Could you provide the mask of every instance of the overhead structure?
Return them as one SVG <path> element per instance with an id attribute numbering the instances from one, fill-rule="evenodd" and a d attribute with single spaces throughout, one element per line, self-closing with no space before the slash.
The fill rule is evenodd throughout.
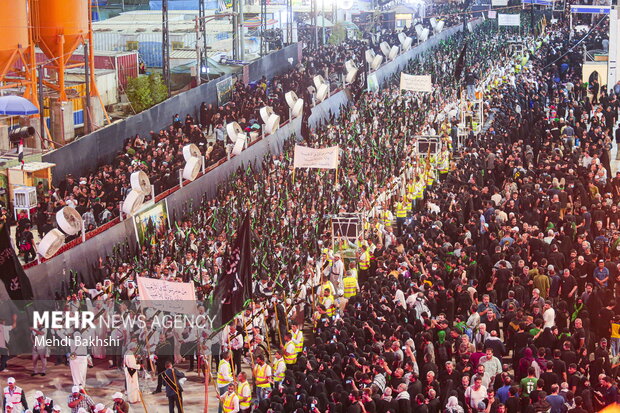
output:
<path id="1" fill-rule="evenodd" d="M 286 22 L 286 44 L 289 45 L 293 43 L 293 23 L 294 19 L 293 6 L 293 0 L 286 0 L 286 11 L 287 15 Z"/>
<path id="2" fill-rule="evenodd" d="M 260 55 L 263 56 L 267 54 L 268 50 L 267 43 L 265 37 L 266 37 L 267 23 L 267 0 L 260 0 L 260 20 L 261 24 L 260 35 Z"/>
<path id="3" fill-rule="evenodd" d="M 171 95 L 170 60 L 170 47 L 169 28 L 168 5 L 168 0 L 163 0 L 162 3 L 162 72 L 164 84 L 166 85 L 168 97 L 172 96 Z"/>
<path id="4" fill-rule="evenodd" d="M 56 75 L 48 76 L 48 80 L 43 81 L 44 85 L 57 91 L 60 101 L 67 101 L 65 74 L 65 69 L 84 66 L 84 63 L 69 62 L 78 46 L 88 43 L 92 44 L 92 33 L 90 29 L 90 2 L 81 0 L 32 0 L 36 43 L 49 60 L 45 67 L 49 71 L 53 71 Z M 90 87 L 92 91 L 96 90 L 94 71 L 91 69 L 90 82 Z M 94 68 L 94 54 L 91 46 L 88 62 L 89 68 Z"/>
<path id="5" fill-rule="evenodd" d="M 16 89 L 24 91 L 22 96 L 38 106 L 37 98 L 34 34 L 32 29 L 33 25 L 29 11 L 29 0 L 7 0 L 0 3 L 0 89 Z"/>

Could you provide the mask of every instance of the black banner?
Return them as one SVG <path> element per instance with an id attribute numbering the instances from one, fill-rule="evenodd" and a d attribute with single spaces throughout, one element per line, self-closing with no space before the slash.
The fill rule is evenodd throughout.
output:
<path id="1" fill-rule="evenodd" d="M 465 59 L 467 47 L 467 43 L 466 42 L 460 54 L 455 66 L 455 70 L 454 77 L 456 82 L 459 82 L 461 78 L 462 73 L 464 69 L 465 63 Z"/>
<path id="2" fill-rule="evenodd" d="M 229 248 L 225 261 L 223 273 L 218 281 L 215 292 L 215 297 L 220 297 L 221 303 L 221 321 L 223 325 L 232 320 L 243 308 L 246 301 L 252 299 L 251 250 L 251 238 L 250 217 L 247 213 L 237 232 L 235 240 Z"/>
<path id="3" fill-rule="evenodd" d="M 2 224 L 0 231 L 0 275 L 10 298 L 13 300 L 32 300 L 33 296 L 31 285 L 29 280 L 25 273 L 19 260 L 10 242 L 9 228 L 6 224 Z"/>

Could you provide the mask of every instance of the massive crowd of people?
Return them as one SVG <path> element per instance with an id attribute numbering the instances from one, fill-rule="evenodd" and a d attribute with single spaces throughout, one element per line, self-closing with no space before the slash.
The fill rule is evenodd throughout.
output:
<path id="1" fill-rule="evenodd" d="M 265 78 L 247 85 L 236 81 L 231 100 L 220 105 L 202 103 L 195 117 L 191 114 L 174 114 L 168 128 L 151 132 L 149 136 L 132 136 L 127 139 L 124 146 L 111 163 L 99 166 L 94 170 L 86 172 L 79 177 L 70 175 L 65 178 L 58 187 L 48 192 L 41 186 L 38 191 L 39 206 L 33 219 L 27 219 L 25 210 L 16 220 L 22 222 L 16 235 L 16 241 L 23 244 L 25 262 L 31 261 L 36 255 L 32 241 L 32 229 L 36 228 L 40 238 L 55 226 L 54 213 L 65 206 L 72 206 L 78 210 L 86 222 L 86 230 L 90 231 L 119 216 L 120 203 L 131 189 L 129 177 L 133 171 L 140 170 L 148 172 L 157 195 L 179 183 L 179 171 L 185 165 L 181 154 L 182 146 L 190 142 L 198 145 L 205 157 L 207 168 L 227 157 L 231 149 L 225 128 L 228 123 L 236 121 L 248 132 L 260 133 L 263 123 L 258 110 L 265 106 L 271 106 L 284 123 L 289 117 L 289 109 L 284 97 L 285 93 L 291 90 L 308 102 L 312 102 L 313 77 L 319 74 L 329 81 L 332 91 L 342 87 L 342 77 L 345 72 L 343 65 L 345 61 L 352 59 L 362 66 L 364 52 L 368 46 L 366 42 L 350 39 L 338 45 L 326 44 L 315 50 L 309 45 L 300 63 L 288 71 L 269 80 Z M 385 40 L 393 44 L 400 44 L 394 31 L 383 30 L 377 37 L 374 47 L 379 52 L 379 43 Z M 450 15 L 445 18 L 446 27 L 458 23 L 458 18 Z M 416 38 L 416 31 L 412 27 L 406 30 L 408 35 Z M 423 23 L 430 28 L 427 18 Z M 446 13 L 454 8 L 445 8 Z M 445 10 L 440 7 L 438 12 Z"/>
<path id="2" fill-rule="evenodd" d="M 214 338 L 188 327 L 159 331 L 143 345 L 157 356 L 154 369 L 162 379 L 155 391 L 165 388 L 171 412 L 182 405 L 182 374 L 173 364 L 189 362 L 190 372 L 213 361 L 221 411 L 296 412 L 448 413 L 594 412 L 618 401 L 617 377 L 620 364 L 620 320 L 616 303 L 620 288 L 620 173 L 612 177 L 610 151 L 618 117 L 619 97 L 604 86 L 599 94 L 581 83 L 582 50 L 565 23 L 553 24 L 542 40 L 522 36 L 529 59 L 511 58 L 507 31 L 499 32 L 489 20 L 465 36 L 453 36 L 408 65 L 407 74 L 432 74 L 435 87 L 431 94 L 400 93 L 396 79 L 377 93 L 368 92 L 338 117 L 304 137 L 308 147 L 341 147 L 338 184 L 332 171 L 292 170 L 292 137 L 280 155 L 265 156 L 261 165 L 247 166 L 219 188 L 217 199 L 205 199 L 132 257 L 128 248 L 118 248 L 112 256 L 102 257 L 93 275 L 100 283 L 86 287 L 78 277 L 62 294 L 71 306 L 115 307 L 115 299 L 130 301 L 137 298 L 136 275 L 171 281 L 193 281 L 200 303 L 208 303 L 226 256 L 226 249 L 246 212 L 250 212 L 253 240 L 254 303 Z M 458 139 L 458 121 L 439 113 L 457 99 L 459 84 L 454 78 L 456 62 L 467 42 L 466 69 L 480 76 L 495 72 L 483 101 L 490 120 L 480 134 Z M 367 217 L 357 240 L 334 239 L 328 218 L 347 212 L 361 212 Z M 136 368 L 135 360 L 127 359 L 140 351 L 128 336 L 123 346 L 125 358 L 107 357 L 102 349 L 87 349 L 94 358 L 107 358 L 113 366 Z M 442 150 L 432 156 L 414 151 L 417 135 L 441 135 Z M 71 408 L 95 405 L 82 391 L 84 377 L 75 373 Z M 137 402 L 137 382 L 128 371 L 127 400 Z M 604 24 L 583 41 L 589 48 L 605 36 Z M 10 390 L 17 404 L 23 393 Z"/>

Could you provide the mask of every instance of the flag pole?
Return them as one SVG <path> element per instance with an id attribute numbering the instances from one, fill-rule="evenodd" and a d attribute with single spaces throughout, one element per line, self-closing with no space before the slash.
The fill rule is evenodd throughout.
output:
<path id="1" fill-rule="evenodd" d="M 227 337 L 227 341 L 229 352 L 229 353 L 232 357 L 232 351 L 231 342 L 230 338 L 232 325 L 234 323 L 230 323 L 228 326 L 229 330 L 228 331 Z M 231 367 L 231 371 L 234 379 L 235 376 L 236 378 L 235 371 L 234 361 L 232 360 L 230 360 L 234 362 L 230 363 Z M 235 320 L 233 317 L 233 321 Z"/>
<path id="2" fill-rule="evenodd" d="M 208 390 L 210 374 L 211 362 L 211 356 L 210 354 L 207 358 L 206 365 L 207 363 L 204 378 L 204 389 L 205 397 L 204 401 L 205 401 L 204 413 L 208 413 L 209 397 L 209 388 Z"/>
<path id="3" fill-rule="evenodd" d="M 278 317 L 277 305 L 274 302 L 274 310 L 276 322 L 276 328 L 278 336 L 278 342 L 281 347 L 282 345 L 282 336 L 280 330 L 279 322 Z"/>
<path id="4" fill-rule="evenodd" d="M 285 320 L 287 332 L 290 332 L 290 328 L 288 320 L 288 315 L 289 311 L 287 310 L 286 295 L 287 294 L 283 293 L 283 299 L 284 297 L 282 304 L 283 307 Z M 291 307 L 293 307 L 293 305 L 295 297 L 294 296 L 292 300 L 291 298 Z"/>
<path id="5" fill-rule="evenodd" d="M 148 410 L 144 400 L 142 391 L 139 391 L 140 400 L 142 405 L 143 405 L 145 412 L 148 413 Z M 205 413 L 207 413 L 206 411 L 205 409 Z"/>
<path id="6" fill-rule="evenodd" d="M 250 351 L 249 351 L 251 359 L 252 365 L 253 366 L 254 366 L 254 362 L 253 351 L 252 352 L 250 347 Z M 242 319 L 244 327 L 245 329 L 246 323 L 246 319 L 244 313 L 242 313 Z M 253 371 L 252 369 L 252 374 L 254 374 Z"/>
<path id="7" fill-rule="evenodd" d="M 267 321 L 264 316 L 264 312 L 263 315 L 263 322 L 265 326 L 266 333 L 265 338 L 266 338 L 267 346 L 269 354 L 271 354 L 271 350 L 270 343 L 269 334 L 270 334 L 268 325 Z"/>

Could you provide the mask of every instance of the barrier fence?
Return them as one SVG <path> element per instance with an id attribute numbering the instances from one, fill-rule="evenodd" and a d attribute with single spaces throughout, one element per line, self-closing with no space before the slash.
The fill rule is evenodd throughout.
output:
<path id="1" fill-rule="evenodd" d="M 100 129 L 65 146 L 43 155 L 42 161 L 56 164 L 53 173 L 53 182 L 56 186 L 69 173 L 79 176 L 92 170 L 96 167 L 110 162 L 122 149 L 126 139 L 137 134 L 147 137 L 150 131 L 158 131 L 168 127 L 172 122 L 173 115 L 177 113 L 181 115 L 189 114 L 199 120 L 199 109 L 202 102 L 218 106 L 217 91 L 216 85 L 229 77 L 238 76 L 241 81 L 242 72 L 235 74 L 221 77 L 177 95 L 138 114 Z M 299 45 L 295 43 L 268 55 L 250 64 L 247 73 L 249 82 L 260 80 L 262 76 L 271 77 L 287 72 L 291 67 L 299 62 Z M 288 60 L 292 58 L 292 65 Z"/>
<path id="2" fill-rule="evenodd" d="M 128 243 L 132 252 L 135 252 L 137 241 L 133 220 L 130 218 L 115 224 L 93 236 L 87 236 L 87 241 L 76 240 L 70 248 L 65 247 L 64 252 L 40 264 L 27 269 L 27 274 L 31 281 L 36 299 L 48 299 L 61 289 L 63 281 L 67 282 L 70 269 L 82 274 L 85 282 L 92 282 L 92 266 L 97 263 L 99 258 L 111 254 L 115 245 L 124 242 Z M 251 162 L 256 170 L 260 170 L 261 160 L 266 153 L 278 154 L 282 152 L 285 140 L 294 134 L 300 136 L 302 119 L 298 118 L 284 124 L 273 134 L 254 143 L 240 154 L 213 166 L 193 182 L 186 182 L 157 196 L 156 201 L 166 198 L 169 216 L 181 217 L 190 203 L 197 206 L 205 195 L 209 200 L 217 196 L 217 186 L 225 180 L 240 167 L 245 168 Z M 386 63 L 375 72 L 381 87 L 410 60 L 442 40 L 461 31 L 462 25 L 447 29 L 426 42 L 404 53 L 393 61 Z M 309 121 L 310 127 L 315 127 L 322 122 L 328 121 L 331 115 L 338 116 L 342 107 L 347 105 L 353 100 L 348 90 L 343 90 L 335 93 L 313 108 Z M 84 144 L 84 148 L 94 145 L 104 136 L 90 139 Z M 215 93 L 215 83 L 211 82 L 202 89 Z M 185 99 L 186 103 L 194 98 L 197 104 L 205 99 L 198 95 Z M 81 149 L 80 140 L 68 147 L 75 146 Z M 0 289 L 0 299 L 7 293 Z M 83 157 L 87 159 L 92 163 L 91 156 Z M 163 109 L 158 109 L 155 113 L 163 112 Z M 207 89 L 211 83 L 213 89 Z M 180 104 L 177 98 L 176 105 Z"/>

